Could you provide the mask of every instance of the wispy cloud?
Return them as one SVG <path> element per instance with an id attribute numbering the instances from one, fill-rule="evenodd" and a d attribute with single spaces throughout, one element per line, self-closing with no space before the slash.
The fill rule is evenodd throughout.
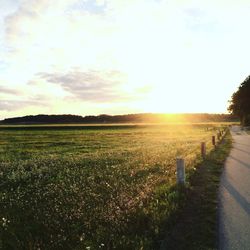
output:
<path id="1" fill-rule="evenodd" d="M 84 72 L 77 70 L 72 70 L 66 73 L 37 73 L 38 78 L 45 80 L 50 83 L 59 84 L 66 92 L 70 94 L 67 98 L 75 99 L 92 102 L 101 103 L 109 103 L 129 101 L 134 100 L 140 98 L 142 92 L 137 92 L 129 93 L 123 90 L 123 86 L 126 81 L 126 75 L 118 71 L 99 71 L 93 70 Z"/>
<path id="2" fill-rule="evenodd" d="M 41 106 L 47 105 L 45 104 L 47 103 L 38 101 L 32 100 L 0 100 L 0 111 L 19 111 L 27 107 L 34 107 Z"/>
<path id="3" fill-rule="evenodd" d="M 0 86 L 0 94 L 7 94 L 16 95 L 21 94 L 20 90 L 12 89 L 13 88 L 8 88 L 4 86 Z"/>

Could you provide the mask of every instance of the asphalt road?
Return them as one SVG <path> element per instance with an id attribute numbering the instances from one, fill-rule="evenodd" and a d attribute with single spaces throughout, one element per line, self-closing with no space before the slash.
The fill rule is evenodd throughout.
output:
<path id="1" fill-rule="evenodd" d="M 250 250 L 250 135 L 248 135 L 237 126 L 231 128 L 231 133 L 233 137 L 233 148 L 229 156 L 226 161 L 224 170 L 221 179 L 219 195 L 219 200 L 220 204 L 219 209 L 219 250 Z"/>

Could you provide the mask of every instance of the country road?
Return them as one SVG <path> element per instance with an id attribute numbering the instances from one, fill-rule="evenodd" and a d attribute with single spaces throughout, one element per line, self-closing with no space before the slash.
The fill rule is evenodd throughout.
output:
<path id="1" fill-rule="evenodd" d="M 250 135 L 241 130 L 239 126 L 235 126 L 230 130 L 233 137 L 233 147 L 229 156 L 226 161 L 224 170 L 221 179 L 219 195 L 219 250 L 250 250 Z"/>

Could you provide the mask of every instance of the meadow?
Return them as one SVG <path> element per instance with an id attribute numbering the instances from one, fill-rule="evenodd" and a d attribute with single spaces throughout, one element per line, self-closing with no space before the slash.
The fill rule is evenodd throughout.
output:
<path id="1" fill-rule="evenodd" d="M 176 157 L 181 156 L 185 159 L 188 180 L 190 175 L 196 171 L 197 164 L 202 161 L 200 154 L 200 145 L 202 141 L 206 142 L 208 153 L 213 149 L 211 138 L 218 130 L 224 128 L 225 124 L 211 124 L 178 125 L 88 126 L 61 126 L 41 127 L 37 126 L 25 127 L 17 127 L 13 126 L 0 128 L 0 202 L 1 232 L 0 249 L 157 249 L 167 229 L 167 224 L 171 214 L 175 211 L 180 194 L 174 189 L 176 181 Z"/>

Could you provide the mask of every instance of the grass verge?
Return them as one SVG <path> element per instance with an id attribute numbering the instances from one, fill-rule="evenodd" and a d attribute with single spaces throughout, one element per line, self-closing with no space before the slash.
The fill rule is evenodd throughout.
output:
<path id="1" fill-rule="evenodd" d="M 221 172 L 222 172 L 225 160 L 231 150 L 232 141 L 230 133 L 228 133 L 218 147 L 211 152 L 194 173 L 190 175 L 187 187 L 179 188 L 178 192 L 183 194 L 180 196 L 178 208 L 172 216 L 170 220 L 166 223 L 167 233 L 165 240 L 161 243 L 161 249 L 171 249 L 200 250 L 217 249 L 217 232 L 218 192 Z"/>

